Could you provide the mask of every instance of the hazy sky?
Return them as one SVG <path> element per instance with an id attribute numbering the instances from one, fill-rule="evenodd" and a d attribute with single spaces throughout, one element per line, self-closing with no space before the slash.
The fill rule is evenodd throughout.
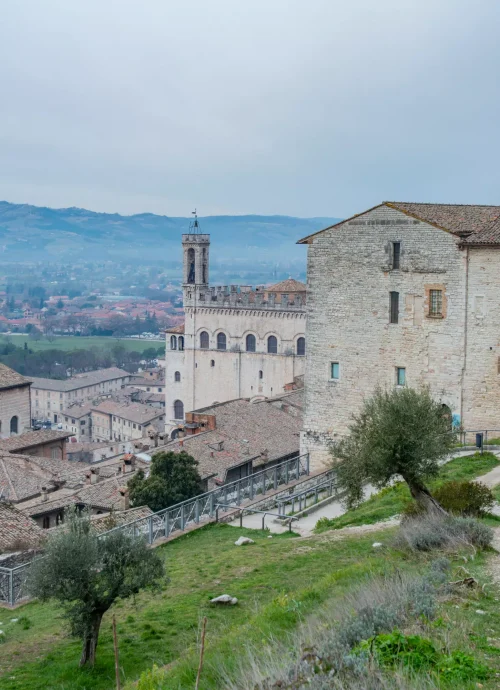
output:
<path id="1" fill-rule="evenodd" d="M 250 213 L 345 217 L 384 200 L 500 203 L 498 168 L 500 141 L 500 1 L 491 0 L 3 0 L 0 8 L 0 199 L 52 206 L 81 206 L 96 210 L 125 213 L 148 212 L 187 216 L 195 205 L 202 214 Z"/>

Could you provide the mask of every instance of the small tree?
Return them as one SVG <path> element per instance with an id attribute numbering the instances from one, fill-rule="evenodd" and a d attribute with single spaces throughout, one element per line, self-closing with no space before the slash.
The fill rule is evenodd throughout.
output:
<path id="1" fill-rule="evenodd" d="M 362 500 L 364 483 L 371 483 L 378 488 L 386 487 L 395 477 L 400 476 L 405 480 L 412 496 L 427 511 L 446 512 L 431 495 L 425 484 L 428 479 L 438 474 L 440 460 L 444 459 L 452 449 L 456 437 L 450 431 L 450 422 L 441 404 L 433 400 L 428 389 L 419 391 L 407 388 L 388 391 L 377 390 L 372 398 L 366 401 L 362 410 L 350 427 L 350 435 L 334 446 L 331 451 L 334 458 L 341 461 L 337 466 L 339 483 L 347 492 L 347 502 L 350 507 Z"/>
<path id="2" fill-rule="evenodd" d="M 91 529 L 91 521 L 88 512 L 80 517 L 74 512 L 68 512 L 66 522 L 67 528 L 58 532 L 48 540 L 44 556 L 33 563 L 30 574 L 29 587 L 32 595 L 43 601 L 54 599 L 62 604 L 73 635 L 82 639 L 83 645 L 80 666 L 87 664 L 94 665 L 99 632 L 103 615 L 118 598 L 125 599 L 137 593 L 145 587 L 157 584 L 164 572 L 163 562 L 156 551 L 149 549 L 142 539 L 132 537 L 118 530 L 98 539 Z"/>
<path id="3" fill-rule="evenodd" d="M 177 453 L 171 451 L 167 452 L 163 451 L 154 455 L 151 464 L 149 477 L 145 478 L 144 471 L 140 471 L 129 481 L 128 485 L 130 493 L 130 498 L 133 506 L 147 505 L 154 511 L 158 511 L 193 497 L 203 492 L 202 480 L 197 469 L 198 463 L 194 458 L 184 451 Z"/>

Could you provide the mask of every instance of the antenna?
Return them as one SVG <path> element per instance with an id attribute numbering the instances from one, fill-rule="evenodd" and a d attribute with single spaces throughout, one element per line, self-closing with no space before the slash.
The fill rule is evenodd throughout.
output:
<path id="1" fill-rule="evenodd" d="M 197 214 L 197 210 L 195 209 L 192 213 L 193 218 L 191 222 L 189 227 L 190 233 L 199 234 L 200 231 L 199 226 L 198 218 Z"/>

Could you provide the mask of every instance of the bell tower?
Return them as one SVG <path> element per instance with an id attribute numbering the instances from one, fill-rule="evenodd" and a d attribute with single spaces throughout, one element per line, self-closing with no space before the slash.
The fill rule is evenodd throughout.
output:
<path id="1" fill-rule="evenodd" d="M 182 238 L 183 254 L 183 285 L 185 289 L 191 286 L 208 287 L 209 281 L 209 257 L 210 235 L 200 233 L 199 223 L 196 210 L 193 213 L 193 219 L 190 225 L 188 234 L 183 234 Z"/>

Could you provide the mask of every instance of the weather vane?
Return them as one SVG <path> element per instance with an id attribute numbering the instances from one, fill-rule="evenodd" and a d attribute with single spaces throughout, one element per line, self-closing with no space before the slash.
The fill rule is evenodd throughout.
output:
<path id="1" fill-rule="evenodd" d="M 190 231 L 194 232 L 195 233 L 199 233 L 199 225 L 198 220 L 197 211 L 195 208 L 195 210 L 191 212 L 194 217 L 190 224 Z"/>

